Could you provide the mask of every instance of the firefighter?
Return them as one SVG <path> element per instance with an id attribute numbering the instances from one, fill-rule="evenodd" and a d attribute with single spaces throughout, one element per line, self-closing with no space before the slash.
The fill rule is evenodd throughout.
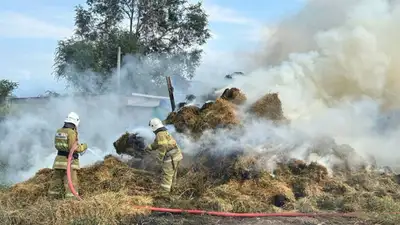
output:
<path id="1" fill-rule="evenodd" d="M 179 164 L 183 158 L 181 150 L 177 144 L 176 140 L 172 137 L 163 124 L 161 120 L 157 118 L 150 119 L 149 125 L 156 136 L 154 142 L 146 147 L 144 151 L 158 151 L 158 157 L 162 164 L 162 172 L 160 188 L 160 195 L 164 197 L 168 197 L 171 191 L 171 187 L 176 184 L 177 171 Z"/>
<path id="2" fill-rule="evenodd" d="M 53 197 L 58 197 L 63 195 L 64 192 L 66 198 L 70 198 L 74 197 L 70 190 L 68 186 L 68 182 L 66 172 L 67 166 L 68 156 L 70 149 L 74 146 L 76 141 L 77 146 L 78 146 L 73 155 L 73 161 L 71 164 L 71 176 L 72 182 L 78 193 L 78 183 L 77 170 L 80 170 L 79 163 L 79 156 L 85 152 L 87 148 L 87 144 L 78 144 L 78 134 L 77 129 L 79 125 L 80 121 L 79 116 L 74 112 L 70 112 L 64 122 L 64 126 L 56 131 L 54 142 L 55 147 L 58 152 L 53 165 L 53 174 L 48 193 Z"/>

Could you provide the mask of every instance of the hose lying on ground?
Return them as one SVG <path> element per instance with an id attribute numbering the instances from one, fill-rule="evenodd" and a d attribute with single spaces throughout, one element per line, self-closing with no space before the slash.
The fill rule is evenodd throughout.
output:
<path id="1" fill-rule="evenodd" d="M 305 213 L 293 212 L 271 213 L 240 213 L 222 212 L 210 211 L 200 210 L 194 209 L 196 210 L 177 209 L 167 208 L 162 208 L 146 206 L 132 206 L 135 208 L 147 209 L 156 212 L 180 213 L 184 213 L 201 215 L 205 215 L 225 217 L 245 217 L 249 218 L 254 217 L 356 217 L 359 215 L 355 213 Z"/>
<path id="2" fill-rule="evenodd" d="M 178 209 L 166 208 L 162 208 L 147 206 L 133 206 L 131 207 L 150 210 L 154 212 L 182 213 L 202 215 L 218 216 L 223 217 L 248 217 L 246 218 L 255 217 L 357 217 L 360 215 L 357 213 L 302 213 L 294 212 L 272 213 L 242 213 L 220 212 L 200 210 L 194 209 L 195 210 Z M 67 173 L 68 182 L 68 186 L 72 193 L 78 200 L 83 200 L 76 191 L 73 185 L 71 177 L 71 165 L 73 157 L 72 158 L 73 154 L 77 148 L 77 143 L 71 149 L 68 156 Z M 387 214 L 400 214 L 396 212 L 384 213 Z"/>

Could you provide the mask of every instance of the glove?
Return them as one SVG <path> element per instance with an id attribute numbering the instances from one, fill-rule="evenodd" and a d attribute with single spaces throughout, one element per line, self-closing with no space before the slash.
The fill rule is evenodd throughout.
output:
<path id="1" fill-rule="evenodd" d="M 81 150 L 86 151 L 88 147 L 89 146 L 85 143 L 81 144 L 80 143 Z"/>

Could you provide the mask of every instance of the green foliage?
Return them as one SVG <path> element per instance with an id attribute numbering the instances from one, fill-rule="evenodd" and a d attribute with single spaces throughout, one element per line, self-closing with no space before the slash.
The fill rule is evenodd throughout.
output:
<path id="1" fill-rule="evenodd" d="M 10 81 L 10 80 L 9 80 L 4 79 L 0 80 L 0 98 L 3 99 L 11 95 L 14 90 L 18 87 L 18 83 Z"/>
<path id="2" fill-rule="evenodd" d="M 10 80 L 9 80 L 4 79 L 0 80 L 0 117 L 1 117 L 5 116 L 8 112 L 9 110 L 9 106 L 5 99 L 10 96 L 11 96 L 12 92 L 18 87 L 18 83 L 10 81 Z"/>
<path id="3" fill-rule="evenodd" d="M 75 25 L 75 35 L 65 40 L 59 41 L 55 61 L 55 75 L 59 78 L 65 78 L 69 83 L 85 92 L 101 92 L 107 90 L 113 70 L 116 66 L 118 46 L 120 46 L 122 55 L 132 54 L 139 63 L 147 63 L 154 57 L 169 62 L 153 70 L 145 69 L 141 73 L 134 69 L 128 72 L 128 80 L 122 82 L 132 84 L 130 88 L 135 88 L 134 83 L 137 83 L 138 76 L 145 77 L 148 83 L 152 78 L 159 85 L 164 85 L 166 71 L 172 75 L 178 74 L 189 79 L 193 76 L 195 69 L 199 64 L 202 51 L 198 48 L 204 44 L 210 36 L 207 17 L 201 3 L 189 4 L 187 0 L 87 0 L 85 8 L 79 4 L 76 8 Z M 137 82 L 128 82 L 133 80 Z"/>

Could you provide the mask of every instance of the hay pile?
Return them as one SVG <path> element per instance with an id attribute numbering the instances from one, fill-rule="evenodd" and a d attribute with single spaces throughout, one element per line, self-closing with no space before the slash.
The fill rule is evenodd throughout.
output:
<path id="1" fill-rule="evenodd" d="M 237 88 L 227 88 L 219 98 L 217 98 L 215 102 L 207 102 L 200 108 L 193 105 L 187 105 L 182 107 L 176 112 L 171 112 L 164 121 L 165 124 L 171 124 L 175 126 L 177 132 L 190 134 L 198 138 L 206 130 L 210 130 L 218 128 L 223 128 L 235 126 L 240 124 L 240 120 L 238 117 L 238 111 L 239 107 L 243 107 L 247 99 L 246 95 Z M 271 120 L 275 122 L 288 122 L 283 114 L 282 105 L 277 93 L 267 94 L 251 105 L 247 111 L 251 114 L 255 115 L 260 118 Z"/>
<path id="2" fill-rule="evenodd" d="M 80 195 L 85 199 L 81 202 L 74 200 L 55 200 L 47 197 L 47 192 L 52 174 L 52 170 L 48 169 L 42 169 L 32 178 L 24 182 L 15 185 L 10 188 L 3 190 L 0 194 L 0 224 L 52 224 L 56 225 L 73 224 L 115 224 L 122 219 L 134 215 L 146 213 L 146 210 L 132 208 L 131 206 L 136 204 L 152 204 L 152 195 L 156 186 L 155 176 L 150 173 L 129 168 L 126 164 L 113 157 L 106 157 L 104 161 L 79 171 L 80 187 Z"/>
<path id="3" fill-rule="evenodd" d="M 150 205 L 164 207 L 190 209 L 197 208 L 208 210 L 238 212 L 268 212 L 289 211 L 312 212 L 330 211 L 367 213 L 374 223 L 383 224 L 400 224 L 400 217 L 395 215 L 386 216 L 382 212 L 400 211 L 400 189 L 397 176 L 367 171 L 361 168 L 354 172 L 338 170 L 329 176 L 326 168 L 316 163 L 307 164 L 299 159 L 281 160 L 272 173 L 267 171 L 260 164 L 260 157 L 268 157 L 260 153 L 246 154 L 243 147 L 239 146 L 228 154 L 221 154 L 213 150 L 212 143 L 204 147 L 194 158 L 191 164 L 183 165 L 178 171 L 178 180 L 169 201 L 157 197 L 159 172 L 153 173 L 138 169 L 143 167 L 134 163 L 125 163 L 112 156 L 106 156 L 103 162 L 79 170 L 80 192 L 84 201 L 51 199 L 46 195 L 53 170 L 47 169 L 40 170 L 35 176 L 28 180 L 5 189 L 0 189 L 0 224 L 41 224 L 45 225 L 78 224 L 132 224 L 132 218 L 147 215 L 149 211 L 132 207 L 136 205 Z M 170 114 L 165 122 L 174 124 L 179 132 L 198 134 L 205 130 L 238 125 L 240 122 L 236 114 L 237 105 L 222 97 L 213 102 L 207 103 L 200 108 L 193 106 L 186 106 L 177 112 Z M 273 120 L 284 118 L 278 94 L 268 94 L 251 106 L 251 110 L 257 115 Z M 135 134 L 124 133 L 113 145 L 119 154 L 132 154 L 129 149 L 137 150 L 141 148 L 141 139 Z M 317 152 L 320 147 L 316 145 L 310 151 Z M 154 161 L 146 162 L 153 165 Z"/>
<path id="4" fill-rule="evenodd" d="M 219 98 L 214 102 L 210 102 L 206 103 L 200 108 L 196 106 L 185 106 L 181 108 L 178 112 L 173 112 L 168 116 L 164 122 L 166 124 L 173 124 L 177 132 L 194 134 L 201 134 L 205 130 L 210 129 L 214 129 L 218 127 L 225 127 L 234 125 L 238 125 L 240 122 L 236 115 L 236 106 L 232 103 L 228 101 L 221 98 Z"/>
<path id="5" fill-rule="evenodd" d="M 119 154 L 125 154 L 130 155 L 136 157 L 142 158 L 143 156 L 142 154 L 145 148 L 144 138 L 140 137 L 137 133 L 130 133 L 126 132 L 118 138 L 114 143 L 113 141 L 113 145 L 118 155 Z"/>
<path id="6" fill-rule="evenodd" d="M 217 175 L 224 170 L 217 172 L 211 169 L 197 168 L 181 168 L 178 181 L 170 201 L 157 198 L 156 190 L 157 186 L 157 175 L 131 168 L 116 158 L 109 156 L 103 162 L 83 169 L 79 173 L 81 184 L 80 192 L 84 200 L 80 202 L 73 200 L 54 200 L 46 196 L 52 172 L 49 168 L 40 170 L 34 177 L 27 181 L 13 186 L 0 192 L 0 224 L 128 224 L 134 216 L 147 215 L 148 211 L 131 207 L 135 205 L 151 205 L 163 207 L 182 208 L 199 208 L 207 210 L 212 210 L 236 212 L 268 212 L 291 211 L 311 212 L 328 211 L 353 212 L 357 211 L 373 213 L 387 212 L 400 210 L 400 189 L 392 176 L 369 173 L 362 171 L 352 174 L 336 174 L 332 177 L 328 176 L 326 168 L 315 163 L 307 164 L 298 160 L 292 160 L 286 163 L 279 164 L 273 175 L 261 170 L 256 176 L 249 177 L 245 176 L 248 165 L 254 164 L 254 158 L 248 157 L 236 157 L 233 164 L 224 168 L 227 176 Z M 385 224 L 395 224 L 399 222 L 398 217 L 383 218 L 379 216 L 381 220 L 385 219 Z M 226 160 L 220 164 L 230 163 Z M 203 163 L 203 167 L 207 167 L 207 163 Z"/>
<path id="7" fill-rule="evenodd" d="M 239 124 L 240 122 L 236 115 L 237 111 L 236 105 L 242 105 L 247 99 L 246 95 L 236 88 L 227 88 L 219 98 L 217 98 L 215 102 L 207 102 L 200 108 L 193 105 L 187 105 L 180 107 L 178 111 L 170 113 L 164 121 L 165 124 L 173 124 L 177 132 L 184 133 L 189 133 L 195 135 L 195 136 L 201 134 L 204 130 L 214 129 L 218 127 L 225 127 Z"/>
<path id="8" fill-rule="evenodd" d="M 283 113 L 282 104 L 279 98 L 278 93 L 270 93 L 265 95 L 257 101 L 250 107 L 250 111 L 254 114 L 259 117 L 268 119 L 274 121 L 284 120 L 286 119 Z"/>
<path id="9" fill-rule="evenodd" d="M 225 100 L 230 101 L 235 104 L 240 105 L 246 102 L 247 98 L 245 94 L 240 91 L 240 89 L 236 88 L 227 88 L 223 93 L 221 96 L 221 98 Z"/>

